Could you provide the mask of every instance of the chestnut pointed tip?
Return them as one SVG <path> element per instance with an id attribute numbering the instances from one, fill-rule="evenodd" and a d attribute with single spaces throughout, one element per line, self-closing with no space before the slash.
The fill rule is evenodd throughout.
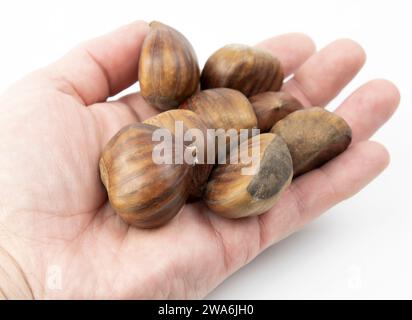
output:
<path id="1" fill-rule="evenodd" d="M 161 23 L 159 21 L 155 20 L 151 21 L 150 20 L 149 25 L 150 27 L 155 26 L 155 25 Z"/>
<path id="2" fill-rule="evenodd" d="M 260 93 L 249 98 L 252 105 L 256 114 L 258 121 L 258 125 L 259 129 L 263 132 L 268 132 L 276 123 L 295 111 L 302 110 L 304 107 L 294 96 L 287 92 L 278 91 L 278 92 L 267 91 Z"/>
<path id="3" fill-rule="evenodd" d="M 185 141 L 185 148 L 188 146 L 192 147 L 196 150 L 202 148 L 202 158 L 200 162 L 192 164 L 193 168 L 192 180 L 192 184 L 189 192 L 192 197 L 197 198 L 201 196 L 204 186 L 206 183 L 213 166 L 206 161 L 209 140 L 208 137 L 209 134 L 206 126 L 199 116 L 193 111 L 186 109 L 178 109 L 174 110 L 169 110 L 161 113 L 144 121 L 144 123 L 167 129 L 169 132 L 183 141 L 187 133 L 194 134 L 195 141 Z M 176 132 L 176 125 L 178 121 L 182 123 L 183 127 L 181 132 Z M 203 138 L 196 136 L 196 131 L 200 130 Z"/>

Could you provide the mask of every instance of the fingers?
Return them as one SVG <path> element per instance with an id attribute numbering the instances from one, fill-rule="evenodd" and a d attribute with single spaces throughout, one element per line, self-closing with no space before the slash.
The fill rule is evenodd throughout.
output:
<path id="1" fill-rule="evenodd" d="M 123 27 L 113 32 L 87 42 L 74 49 L 61 59 L 48 68 L 48 72 L 54 80 L 60 80 L 61 84 L 68 93 L 75 95 L 86 105 L 106 100 L 109 96 L 114 95 L 137 81 L 138 73 L 138 64 L 140 49 L 148 29 L 147 23 L 139 21 Z"/>
<path id="2" fill-rule="evenodd" d="M 261 245 L 262 249 L 282 239 L 296 231 L 328 209 L 358 192 L 370 182 L 386 168 L 389 162 L 389 154 L 383 146 L 375 142 L 365 141 L 351 147 L 345 152 L 319 169 L 314 170 L 296 179 L 282 197 L 281 201 L 270 211 L 260 217 L 261 235 Z"/>
<path id="3" fill-rule="evenodd" d="M 352 144 L 368 139 L 392 116 L 400 102 L 400 93 L 396 86 L 387 80 L 379 79 L 368 82 L 359 88 L 342 103 L 335 112 L 346 120 L 352 129 Z"/>
<path id="4" fill-rule="evenodd" d="M 280 60 L 286 76 L 292 73 L 301 65 L 315 52 L 316 48 L 313 40 L 304 34 L 296 33 L 290 33 L 270 38 L 256 45 L 257 46 L 270 52 Z"/>
<path id="5" fill-rule="evenodd" d="M 284 90 L 288 91 L 297 97 L 303 103 L 307 106 L 324 106 L 340 92 L 346 85 L 361 69 L 366 59 L 365 53 L 359 44 L 351 40 L 344 39 L 333 42 L 309 58 L 296 72 L 293 78 L 285 84 Z"/>
<path id="6" fill-rule="evenodd" d="M 372 136 L 391 116 L 395 112 L 400 100 L 400 94 L 395 85 L 386 80 L 379 79 L 368 82 L 358 89 L 339 106 L 335 112 L 344 118 L 352 128 L 353 134 L 352 147 L 338 157 L 321 168 L 308 173 L 295 180 L 280 204 L 270 212 L 260 218 L 263 238 L 264 247 L 285 237 L 300 228 L 326 210 L 356 193 L 377 176 L 389 164 L 389 156 L 385 148 L 377 143 L 368 141 L 360 142 Z"/>

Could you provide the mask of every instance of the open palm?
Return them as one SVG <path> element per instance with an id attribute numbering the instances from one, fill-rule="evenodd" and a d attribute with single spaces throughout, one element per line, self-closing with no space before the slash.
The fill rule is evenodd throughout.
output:
<path id="1" fill-rule="evenodd" d="M 395 86 L 385 80 L 372 80 L 357 90 L 336 110 L 353 128 L 353 143 L 347 151 L 324 166 L 296 179 L 273 209 L 261 216 L 232 221 L 216 216 L 199 203 L 187 205 L 177 217 L 164 227 L 151 230 L 136 229 L 123 223 L 111 208 L 99 178 L 98 161 L 103 147 L 114 134 L 125 125 L 148 118 L 157 113 L 136 93 L 111 102 L 106 99 L 136 82 L 139 51 L 148 27 L 144 22 L 136 22 L 107 35 L 83 44 L 55 63 L 31 74 L 10 88 L 0 99 L 0 217 L 0 247 L 9 254 L 19 267 L 35 298 L 196 298 L 203 297 L 233 272 L 247 263 L 263 250 L 301 227 L 332 206 L 357 192 L 381 172 L 389 162 L 388 154 L 381 145 L 367 140 L 394 112 L 399 102 L 399 94 Z M 359 45 L 349 40 L 338 40 L 316 53 L 313 43 L 306 35 L 288 34 L 270 39 L 260 44 L 281 60 L 287 74 L 295 74 L 283 87 L 307 105 L 325 106 L 356 74 L 364 64 L 365 56 Z"/>

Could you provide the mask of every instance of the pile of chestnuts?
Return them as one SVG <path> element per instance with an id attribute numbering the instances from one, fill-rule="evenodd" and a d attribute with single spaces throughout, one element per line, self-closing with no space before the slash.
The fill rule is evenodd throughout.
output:
<path id="1" fill-rule="evenodd" d="M 140 123 L 135 123 L 121 129 L 105 147 L 99 163 L 101 179 L 107 191 L 111 206 L 126 223 L 141 228 L 153 228 L 165 224 L 179 213 L 186 202 L 202 199 L 213 212 L 227 218 L 239 218 L 262 214 L 274 205 L 294 178 L 322 165 L 345 150 L 351 142 L 351 129 L 342 118 L 319 107 L 306 108 L 291 94 L 281 91 L 284 75 L 280 61 L 268 52 L 244 45 L 226 45 L 211 55 L 201 73 L 196 55 L 189 41 L 178 31 L 162 23 L 152 22 L 141 51 L 138 76 L 142 96 L 148 104 L 162 112 Z M 219 132 L 210 140 L 222 138 L 227 140 L 226 131 L 231 130 L 237 134 L 246 129 L 251 134 L 234 144 L 225 140 L 224 161 L 208 161 L 188 163 L 156 163 L 153 158 L 154 150 L 159 143 L 152 138 L 158 128 L 168 129 L 174 141 L 162 153 L 175 154 L 177 141 L 185 141 L 181 135 L 195 129 L 209 139 L 209 128 Z M 205 154 L 209 146 L 206 142 L 195 146 L 184 144 L 183 148 L 192 152 Z M 183 123 L 183 131 L 176 132 L 176 121 Z M 259 146 L 257 154 L 248 158 L 251 149 Z M 254 134 L 252 129 L 260 129 L 259 134 Z M 237 161 L 243 156 L 250 161 Z M 243 174 L 243 169 L 249 169 L 249 174 Z"/>

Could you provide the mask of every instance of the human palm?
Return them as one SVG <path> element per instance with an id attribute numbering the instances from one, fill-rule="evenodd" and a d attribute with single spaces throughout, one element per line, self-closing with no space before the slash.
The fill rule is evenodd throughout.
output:
<path id="1" fill-rule="evenodd" d="M 229 275 L 258 255 L 261 251 L 295 231 L 332 206 L 357 192 L 383 170 L 388 162 L 388 154 L 381 145 L 366 140 L 394 113 L 399 101 L 399 93 L 391 83 L 385 80 L 373 80 L 358 89 L 336 110 L 353 128 L 353 143 L 346 152 L 322 167 L 295 179 L 275 208 L 260 216 L 236 220 L 228 220 L 212 214 L 201 202 L 187 205 L 177 217 L 161 228 L 149 230 L 137 229 L 124 224 L 111 208 L 99 178 L 98 161 L 103 147 L 118 130 L 127 124 L 146 119 L 157 112 L 145 103 L 138 93 L 108 103 L 106 99 L 136 82 L 139 49 L 148 28 L 145 23 L 136 22 L 110 34 L 83 44 L 55 63 L 28 76 L 9 89 L 0 99 L 0 182 L 0 245 L 20 267 L 35 298 L 202 298 Z M 363 50 L 351 40 L 339 40 L 316 53 L 312 41 L 302 34 L 286 34 L 259 44 L 280 58 L 287 74 L 295 74 L 283 87 L 307 105 L 326 105 L 359 71 L 365 60 Z"/>

